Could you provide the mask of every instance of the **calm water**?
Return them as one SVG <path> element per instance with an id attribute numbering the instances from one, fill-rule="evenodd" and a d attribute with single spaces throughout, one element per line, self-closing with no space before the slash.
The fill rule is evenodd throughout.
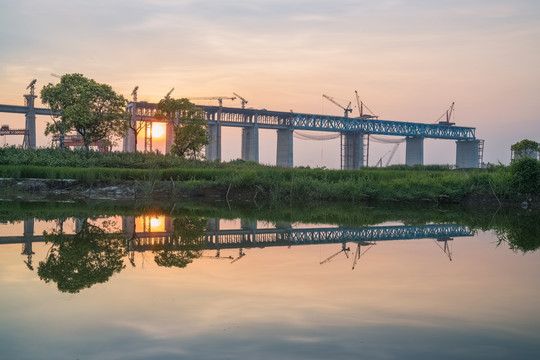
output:
<path id="1" fill-rule="evenodd" d="M 460 227 L 461 235 L 455 232 L 455 224 L 428 228 L 423 225 L 407 228 L 399 221 L 342 228 L 335 224 L 299 223 L 179 216 L 171 219 L 161 214 L 109 215 L 87 219 L 42 220 L 46 215 L 35 219 L 5 221 L 0 226 L 0 359 L 11 359 L 419 359 L 536 359 L 540 351 L 540 252 L 517 249 L 491 231 L 471 230 L 469 226 Z M 448 236 L 418 239 L 422 231 L 454 231 Z"/>

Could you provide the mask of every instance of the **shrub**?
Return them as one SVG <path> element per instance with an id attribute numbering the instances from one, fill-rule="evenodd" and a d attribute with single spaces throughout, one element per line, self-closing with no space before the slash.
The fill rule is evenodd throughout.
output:
<path id="1" fill-rule="evenodd" d="M 518 193 L 525 194 L 534 194 L 536 195 L 540 194 L 540 161 L 533 158 L 524 157 L 513 162 L 511 167 L 512 189 Z"/>

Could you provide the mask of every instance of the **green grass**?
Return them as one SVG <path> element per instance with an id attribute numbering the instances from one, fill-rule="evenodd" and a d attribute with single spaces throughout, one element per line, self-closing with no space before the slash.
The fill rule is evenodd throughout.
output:
<path id="1" fill-rule="evenodd" d="M 515 187 L 516 181 L 535 181 L 535 165 L 528 164 L 525 179 L 519 166 L 507 167 L 499 166 L 488 169 L 456 170 L 446 166 L 395 166 L 388 168 L 366 168 L 358 170 L 337 170 L 301 168 L 281 168 L 237 160 L 229 162 L 216 162 L 188 160 L 166 155 L 135 153 L 100 153 L 77 150 L 76 151 L 47 149 L 27 150 L 11 147 L 0 148 L 0 177 L 12 178 L 73 179 L 88 183 L 99 181 L 139 181 L 156 183 L 162 181 L 178 183 L 180 187 L 204 189 L 211 188 L 239 191 L 257 189 L 261 196 L 277 201 L 364 201 L 368 200 L 397 201 L 421 201 L 457 203 L 468 196 L 475 195 L 505 198 L 518 197 L 525 187 Z M 526 187 L 528 193 L 538 195 L 538 187 Z"/>

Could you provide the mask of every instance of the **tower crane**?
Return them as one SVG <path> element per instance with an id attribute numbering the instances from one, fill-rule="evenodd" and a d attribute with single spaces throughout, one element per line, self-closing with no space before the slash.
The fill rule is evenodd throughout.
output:
<path id="1" fill-rule="evenodd" d="M 37 79 L 33 79 L 27 87 L 26 89 L 30 89 L 30 94 L 33 95 L 35 94 L 35 85 L 37 81 Z"/>
<path id="2" fill-rule="evenodd" d="M 233 101 L 237 98 L 235 97 L 228 97 L 220 96 L 216 96 L 214 97 L 197 97 L 187 98 L 190 100 L 218 100 L 220 108 L 221 106 L 222 108 L 222 103 L 224 99 L 227 100 L 231 100 Z"/>
<path id="3" fill-rule="evenodd" d="M 382 163 L 383 159 L 386 155 L 390 154 L 385 163 L 385 167 L 387 167 L 392 159 L 395 153 L 401 142 L 397 142 L 396 144 L 395 142 L 393 149 L 389 151 L 381 157 L 375 166 L 378 167 L 382 167 Z"/>
<path id="4" fill-rule="evenodd" d="M 174 86 L 165 96 L 164 98 L 168 100 L 170 97 L 170 96 L 174 89 Z"/>
<path id="5" fill-rule="evenodd" d="M 247 100 L 238 94 L 234 92 L 233 91 L 233 95 L 234 95 L 241 100 L 242 104 L 242 109 L 245 109 L 245 105 L 249 102 Z"/>
<path id="6" fill-rule="evenodd" d="M 450 121 L 454 108 L 454 102 L 453 101 L 450 107 L 437 121 L 439 125 L 446 125 L 450 126 L 455 125 L 455 123 Z M 446 117 L 446 120 L 440 120 L 444 117 Z"/>
<path id="7" fill-rule="evenodd" d="M 370 119 L 375 118 L 373 119 L 377 119 L 379 117 L 377 116 L 368 114 L 364 114 L 363 111 L 364 106 L 365 106 L 367 110 L 371 112 L 363 103 L 363 102 L 360 101 L 359 96 L 357 90 L 355 90 L 355 94 L 358 108 L 359 112 L 359 118 Z"/>
<path id="8" fill-rule="evenodd" d="M 348 113 L 353 111 L 352 110 L 350 107 L 351 103 L 350 101 L 346 108 L 345 107 L 338 103 L 331 97 L 324 94 L 322 96 L 329 100 L 329 101 L 333 103 L 344 110 L 344 117 L 348 117 Z"/>
<path id="9" fill-rule="evenodd" d="M 135 87 L 132 92 L 131 94 L 133 97 L 133 102 L 137 102 L 137 93 L 139 86 L 135 86 Z"/>

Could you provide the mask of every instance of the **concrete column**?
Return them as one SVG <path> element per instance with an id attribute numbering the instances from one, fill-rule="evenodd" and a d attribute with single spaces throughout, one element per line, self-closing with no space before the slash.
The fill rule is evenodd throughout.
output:
<path id="1" fill-rule="evenodd" d="M 277 129 L 277 146 L 276 165 L 283 167 L 293 167 L 293 129 Z"/>
<path id="2" fill-rule="evenodd" d="M 24 95 L 28 109 L 28 111 L 26 114 L 26 126 L 25 128 L 28 132 L 28 136 L 26 144 L 26 148 L 36 149 L 36 118 L 34 102 L 36 96 L 32 94 Z"/>
<path id="3" fill-rule="evenodd" d="M 174 129 L 174 125 L 172 122 L 168 121 L 166 124 L 166 128 L 165 145 L 165 153 L 169 155 L 173 142 L 174 144 L 174 138 L 175 134 Z"/>
<path id="4" fill-rule="evenodd" d="M 360 169 L 363 165 L 364 157 L 363 146 L 364 134 L 359 132 L 348 132 L 343 134 L 343 139 L 344 143 L 342 144 L 343 148 L 342 155 L 343 157 L 342 162 L 344 166 L 344 169 L 349 170 Z"/>
<path id="5" fill-rule="evenodd" d="M 137 125 L 136 120 L 136 112 L 137 110 L 135 101 L 133 102 L 130 109 L 131 115 L 129 127 L 127 129 L 123 141 L 123 152 L 136 152 L 136 130 Z"/>
<path id="6" fill-rule="evenodd" d="M 242 160 L 259 162 L 259 146 L 258 125 L 250 125 L 242 128 Z"/>
<path id="7" fill-rule="evenodd" d="M 461 168 L 479 168 L 479 140 L 457 140 L 456 143 L 456 167 Z"/>
<path id="8" fill-rule="evenodd" d="M 406 137 L 406 165 L 410 166 L 419 165 L 423 165 L 424 163 L 423 145 L 424 139 L 423 137 Z"/>
<path id="9" fill-rule="evenodd" d="M 207 127 L 207 134 L 209 142 L 209 143 L 206 147 L 206 158 L 211 161 L 219 160 L 218 155 L 218 149 L 219 145 L 218 140 L 218 135 L 217 133 L 218 129 L 218 125 L 216 124 L 209 124 Z"/>

